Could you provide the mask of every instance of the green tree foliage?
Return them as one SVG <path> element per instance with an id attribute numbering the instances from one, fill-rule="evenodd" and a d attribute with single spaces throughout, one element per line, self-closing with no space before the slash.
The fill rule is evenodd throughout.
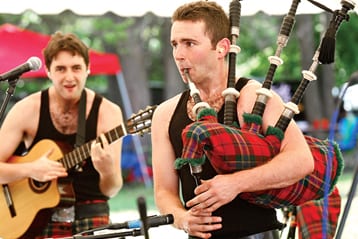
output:
<path id="1" fill-rule="evenodd" d="M 114 52 L 120 55 L 124 55 L 130 50 L 126 45 L 128 29 L 134 27 L 139 18 L 124 18 L 109 13 L 102 16 L 77 16 L 70 11 L 66 11 L 58 15 L 38 15 L 31 11 L 27 11 L 20 15 L 12 15 L 6 14 L 0 15 L 0 24 L 11 23 L 32 30 L 47 34 L 51 34 L 56 31 L 73 32 L 78 35 L 92 48 L 97 50 Z M 240 35 L 237 43 L 242 49 L 237 58 L 237 68 L 240 75 L 251 77 L 262 80 L 266 75 L 269 64 L 268 56 L 274 55 L 277 47 L 276 42 L 283 16 L 272 16 L 262 13 L 258 13 L 254 16 L 245 16 L 241 18 Z M 169 44 L 161 40 L 163 19 L 148 13 L 143 16 L 141 32 L 137 32 L 145 49 L 143 53 L 147 63 L 145 67 L 148 73 L 148 81 L 163 81 L 163 62 L 161 58 L 162 44 Z M 353 72 L 357 70 L 358 62 L 358 50 L 355 46 L 358 36 L 353 29 L 358 28 L 358 15 L 352 13 L 348 23 L 343 23 L 337 35 L 335 64 L 336 82 L 338 86 L 345 82 Z M 285 65 L 278 68 L 275 75 L 275 81 L 299 81 L 301 77 L 300 52 L 295 34 L 293 29 L 288 43 L 281 55 Z M 44 80 L 34 80 L 18 86 L 18 92 L 30 92 L 47 85 Z M 106 91 L 106 80 L 102 78 L 89 79 L 90 86 Z M 319 29 L 323 28 L 316 23 L 316 37 L 319 41 Z M 4 90 L 3 83 L 0 88 Z"/>
<path id="2" fill-rule="evenodd" d="M 357 32 L 358 26 L 358 14 L 351 14 L 348 22 L 343 22 L 337 34 L 336 55 L 335 62 L 336 82 L 339 87 L 341 85 L 348 80 L 352 73 L 358 71 L 358 48 L 356 47 L 358 40 L 358 36 Z"/>

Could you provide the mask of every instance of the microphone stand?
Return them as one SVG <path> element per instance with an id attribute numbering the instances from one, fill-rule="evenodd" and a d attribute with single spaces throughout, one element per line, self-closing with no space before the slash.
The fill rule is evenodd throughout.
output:
<path id="1" fill-rule="evenodd" d="M 141 229 L 145 239 L 149 239 L 148 227 L 147 220 L 147 213 L 146 202 L 144 197 L 141 196 L 137 198 L 137 203 L 138 209 L 140 216 L 140 217 L 142 224 Z"/>
<path id="2" fill-rule="evenodd" d="M 6 94 L 3 102 L 1 106 L 0 113 L 0 121 L 2 121 L 4 116 L 5 111 L 6 109 L 11 96 L 13 96 L 13 95 L 15 91 L 17 82 L 18 82 L 18 78 L 13 78 L 15 79 L 9 79 L 8 82 L 9 86 L 6 92 Z"/>
<path id="3" fill-rule="evenodd" d="M 87 239 L 112 238 L 124 239 L 127 236 L 141 236 L 142 234 L 142 230 L 140 229 L 132 229 L 134 230 L 125 231 L 121 232 L 111 233 L 96 235 L 85 235 L 87 236 L 77 235 L 79 236 L 74 235 L 73 237 L 69 237 L 68 239 Z"/>
<path id="4" fill-rule="evenodd" d="M 66 239 L 86 239 L 107 238 L 116 238 L 123 239 L 127 236 L 134 236 L 132 237 L 144 235 L 144 239 L 149 239 L 149 235 L 148 231 L 149 227 L 147 221 L 147 211 L 145 199 L 145 198 L 141 196 L 137 198 L 137 203 L 138 209 L 140 216 L 141 224 L 142 224 L 140 228 L 113 233 L 109 233 L 97 235 L 82 235 L 85 234 L 93 233 L 92 234 L 97 231 L 103 230 L 108 228 L 109 227 L 105 226 L 97 228 L 82 232 L 73 236 L 74 237 L 63 238 Z"/>
<path id="5" fill-rule="evenodd" d="M 12 97 L 15 91 L 17 82 L 18 82 L 18 78 L 12 78 L 14 79 L 9 79 L 8 82 L 9 86 L 6 92 L 6 94 L 3 102 L 0 109 L 0 121 L 1 123 L 3 119 L 5 114 L 5 111 L 9 102 L 11 95 Z M 9 189 L 8 184 L 3 184 L 2 186 L 4 195 L 6 199 L 7 204 L 11 215 L 14 216 L 16 216 L 16 212 L 14 206 L 10 190 Z"/>

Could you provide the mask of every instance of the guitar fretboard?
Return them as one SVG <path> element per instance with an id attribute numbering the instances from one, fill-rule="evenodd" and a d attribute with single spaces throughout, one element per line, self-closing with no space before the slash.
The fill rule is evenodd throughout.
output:
<path id="1" fill-rule="evenodd" d="M 60 159 L 59 160 L 62 164 L 67 170 L 72 168 L 81 162 L 85 160 L 90 157 L 91 146 L 94 140 L 92 140 L 76 148 L 72 151 L 66 154 Z M 125 135 L 126 132 L 124 130 L 122 125 L 119 125 L 119 126 L 111 130 L 104 134 L 109 144 L 110 144 L 115 141 L 121 137 Z M 100 142 L 101 141 L 99 137 L 98 136 L 95 140 L 96 142 Z"/>

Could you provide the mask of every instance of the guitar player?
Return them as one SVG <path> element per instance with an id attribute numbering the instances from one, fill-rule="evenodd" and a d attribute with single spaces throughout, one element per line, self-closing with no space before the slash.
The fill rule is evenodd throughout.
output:
<path id="1" fill-rule="evenodd" d="M 43 52 L 45 61 L 45 65 L 51 84 L 47 89 L 34 93 L 17 102 L 10 110 L 3 122 L 0 132 L 0 183 L 4 186 L 0 197 L 10 196 L 10 205 L 2 205 L 7 214 L 11 214 L 10 218 L 16 220 L 16 217 L 24 217 L 20 223 L 10 222 L 5 226 L 6 220 L 1 220 L 4 230 L 0 230 L 0 237 L 7 238 L 1 234 L 18 230 L 17 234 L 10 234 L 8 237 L 39 238 L 51 238 L 71 236 L 89 229 L 109 224 L 109 212 L 108 199 L 116 194 L 121 189 L 123 182 L 120 165 L 121 145 L 121 139 L 109 143 L 104 133 L 123 123 L 122 111 L 119 106 L 84 86 L 90 72 L 89 49 L 76 35 L 56 32 L 51 38 Z M 89 141 L 89 157 L 69 170 L 61 161 L 52 159 L 57 145 L 63 150 L 72 149 Z M 33 189 L 42 182 L 55 181 L 62 185 L 69 184 L 62 187 L 59 203 L 49 209 L 41 207 L 41 203 L 51 201 L 54 196 L 48 195 L 42 198 L 31 200 L 32 196 L 39 196 L 41 189 L 37 190 Z M 31 179 L 33 184 L 27 183 L 23 185 L 30 188 L 28 195 L 24 195 L 25 189 L 19 191 L 23 194 L 17 198 L 16 191 L 11 188 L 16 181 Z M 17 162 L 11 160 L 18 146 L 23 143 L 27 150 L 23 161 Z M 24 221 L 31 221 L 30 225 L 21 228 Z M 38 212 L 31 216 L 34 207 L 38 207 Z M 22 202 L 27 206 L 21 207 Z"/>

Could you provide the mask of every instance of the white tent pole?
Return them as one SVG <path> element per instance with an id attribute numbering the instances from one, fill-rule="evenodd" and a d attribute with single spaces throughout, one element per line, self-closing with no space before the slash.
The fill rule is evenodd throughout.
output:
<path id="1" fill-rule="evenodd" d="M 133 135 L 132 138 L 133 141 L 136 154 L 139 161 L 140 166 L 144 183 L 147 187 L 152 186 L 151 180 L 148 174 L 147 167 L 147 166 L 144 155 L 143 148 L 138 135 Z M 120 94 L 122 99 L 124 111 L 126 116 L 131 116 L 133 113 L 132 106 L 129 97 L 126 85 L 124 79 L 123 75 L 122 73 L 118 73 L 117 72 L 116 77 L 118 83 L 119 89 Z"/>

